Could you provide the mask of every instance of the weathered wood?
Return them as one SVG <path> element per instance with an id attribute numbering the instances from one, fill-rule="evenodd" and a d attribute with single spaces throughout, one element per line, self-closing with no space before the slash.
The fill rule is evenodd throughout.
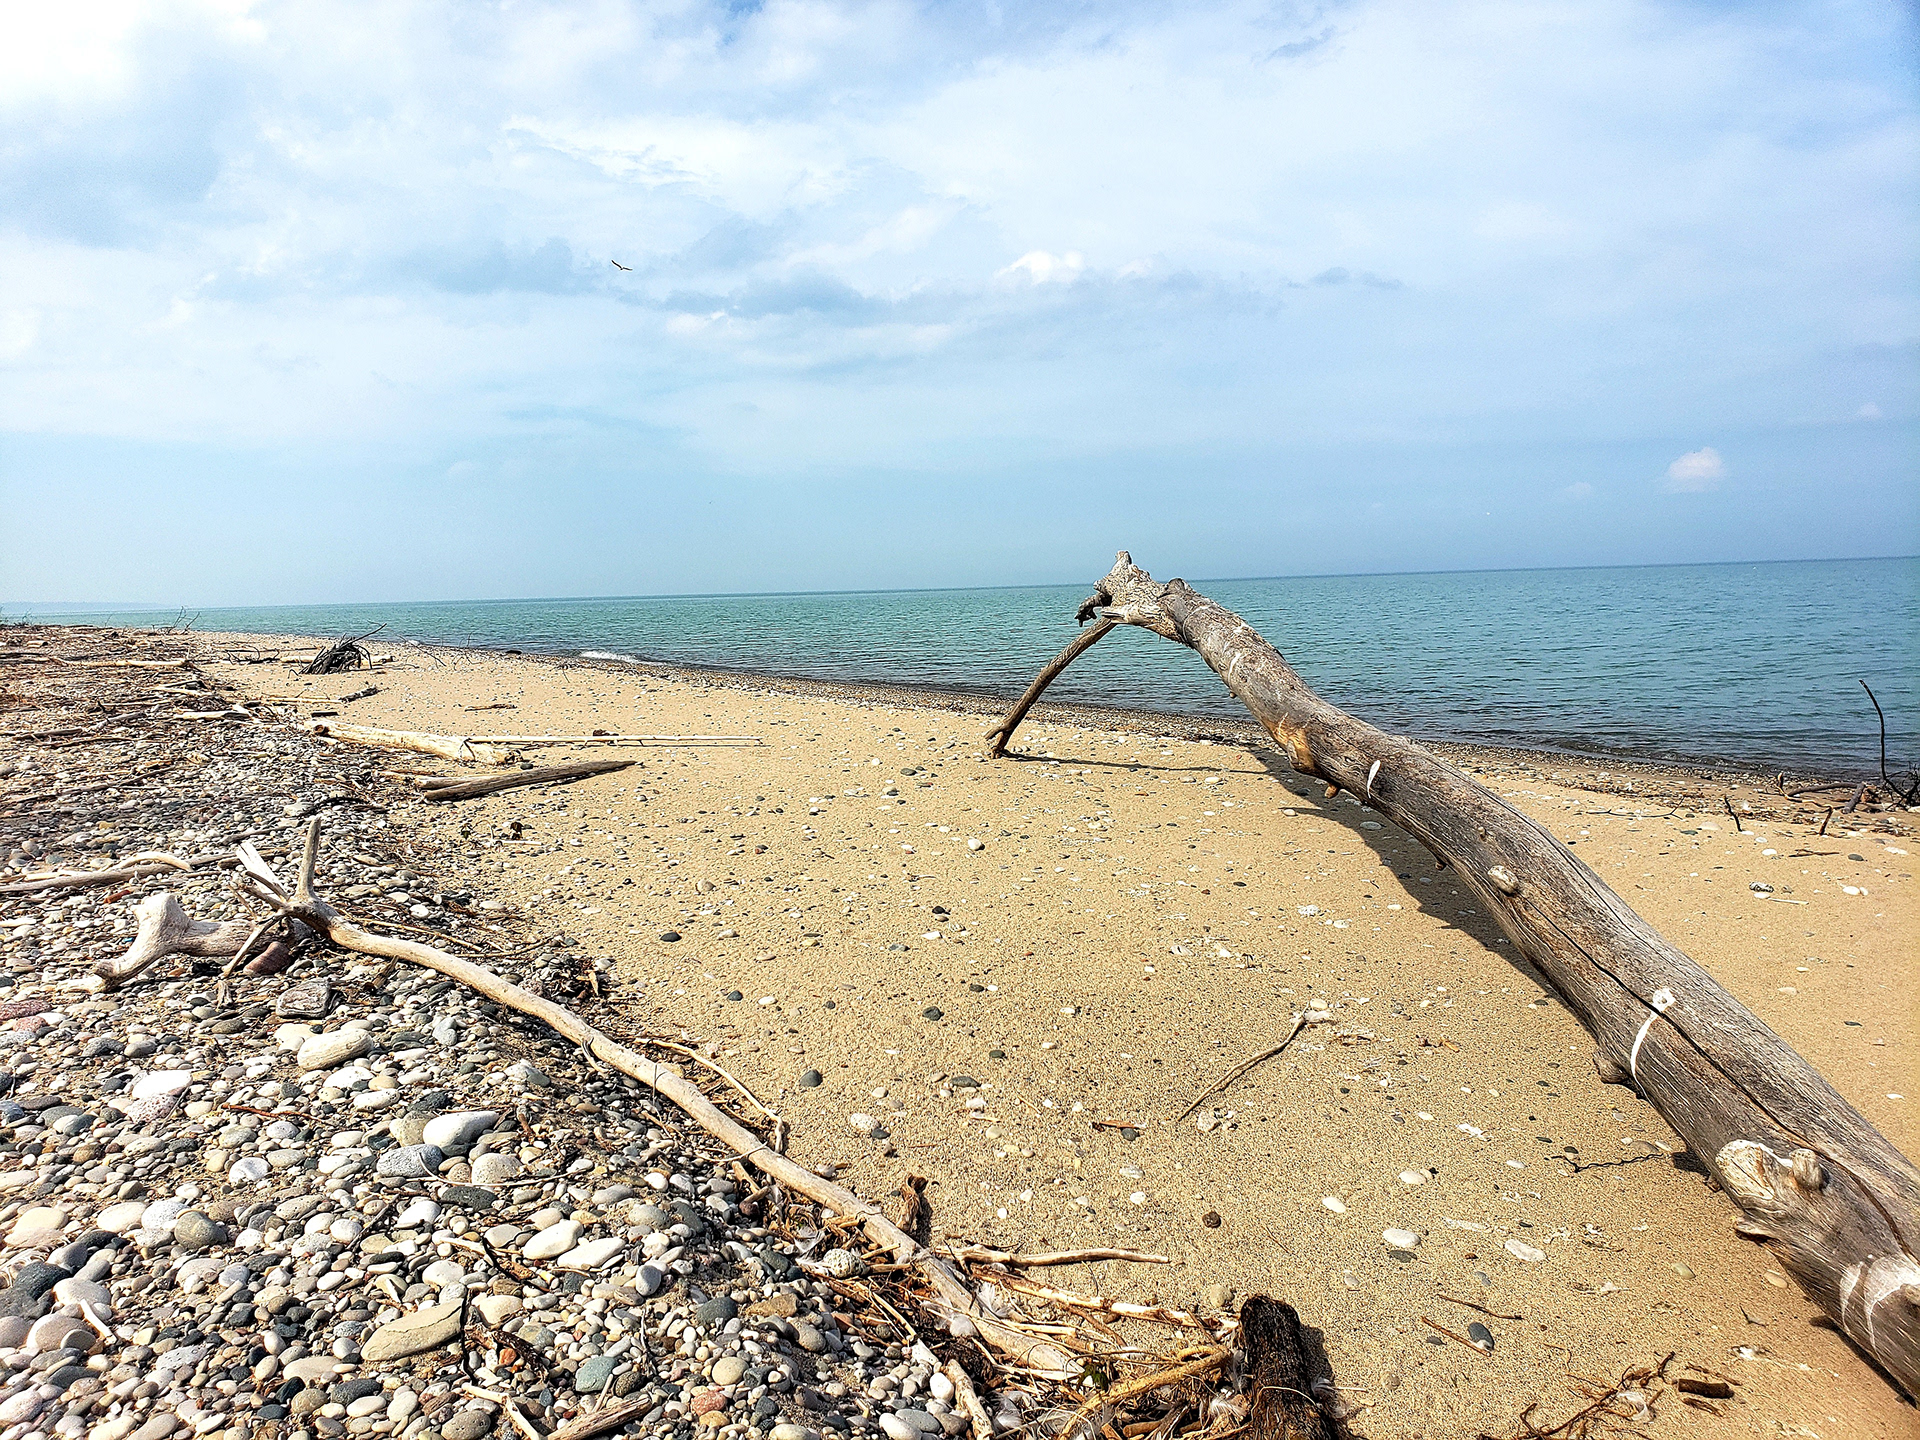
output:
<path id="1" fill-rule="evenodd" d="M 131 857 L 109 869 L 62 872 L 27 876 L 20 880 L 0 885 L 0 895 L 24 894 L 53 889 L 82 888 L 132 881 L 167 872 L 191 870 L 211 865 L 229 867 L 236 863 L 230 856 L 204 855 L 187 860 L 172 855 L 148 852 Z"/>
<path id="2" fill-rule="evenodd" d="M 1033 705 L 1052 682 L 1073 660 L 1112 630 L 1117 622 L 1103 619 L 1083 630 L 1045 667 L 998 725 L 985 734 L 990 759 L 1004 755 L 1015 730 Z"/>
<path id="3" fill-rule="evenodd" d="M 565 781 L 629 768 L 637 762 L 630 760 L 594 760 L 569 763 L 532 769 L 504 775 L 472 778 L 458 777 L 416 777 L 413 783 L 424 791 L 422 799 L 433 802 L 463 800 L 514 788 Z"/>
<path id="4" fill-rule="evenodd" d="M 138 923 L 135 940 L 122 957 L 97 961 L 90 974 L 74 982 L 74 987 L 98 993 L 118 988 L 159 960 L 176 953 L 200 957 L 231 957 L 242 951 L 254 929 L 242 921 L 216 922 L 191 919 L 172 892 L 162 892 L 148 897 L 135 908 Z"/>
<path id="5" fill-rule="evenodd" d="M 1661 1113 L 1740 1209 L 1737 1231 L 1762 1243 L 1810 1296 L 1911 1396 L 1920 1390 L 1920 1172 L 1791 1047 L 1723 989 L 1702 967 L 1656 932 L 1546 828 L 1410 740 L 1385 733 L 1321 699 L 1250 624 L 1178 580 L 1159 585 L 1123 551 L 1077 617 L 1139 626 L 1195 649 L 1285 751 L 1294 769 L 1350 793 L 1420 840 L 1479 900 L 1519 951 L 1535 964 L 1599 1043 L 1593 1061 L 1602 1080 L 1634 1086 Z"/>
<path id="6" fill-rule="evenodd" d="M 420 942 L 375 934 L 352 923 L 311 891 L 317 856 L 320 818 L 309 821 L 299 876 L 291 893 L 249 843 L 238 851 L 251 896 L 306 924 L 344 950 L 414 963 L 453 979 L 493 1001 L 538 1020 L 597 1060 L 657 1092 L 748 1163 L 788 1190 L 858 1220 L 867 1237 L 927 1284 L 932 1293 L 924 1303 L 957 1334 L 977 1334 L 985 1343 L 1038 1372 L 1061 1379 L 1077 1372 L 1063 1349 L 1005 1324 L 981 1308 L 965 1279 L 946 1262 L 892 1224 L 878 1206 L 817 1175 L 780 1153 L 718 1108 L 674 1067 L 657 1063 L 606 1035 L 570 1010 L 524 989 L 485 967 Z"/>
<path id="7" fill-rule="evenodd" d="M 1250 1406 L 1246 1432 L 1250 1440 L 1333 1440 L 1334 1429 L 1319 1408 L 1312 1390 L 1311 1362 L 1293 1306 L 1261 1295 L 1248 1297 L 1242 1304 L 1240 1338 L 1246 1357 Z"/>
<path id="8" fill-rule="evenodd" d="M 309 720 L 303 727 L 315 735 L 381 748 L 400 749 L 430 754 L 453 760 L 490 765 L 506 765 L 516 759 L 513 751 L 468 738 L 336 723 L 328 720 Z"/>
<path id="9" fill-rule="evenodd" d="M 760 744 L 759 736 L 637 734 L 596 734 L 581 735 L 488 735 L 469 737 L 473 742 L 518 745 L 644 743 L 668 744 L 725 743 Z"/>

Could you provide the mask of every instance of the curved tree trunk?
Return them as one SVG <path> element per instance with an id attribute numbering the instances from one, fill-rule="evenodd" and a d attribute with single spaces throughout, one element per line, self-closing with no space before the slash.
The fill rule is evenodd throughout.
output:
<path id="1" fill-rule="evenodd" d="M 1549 831 L 1417 744 L 1357 720 L 1315 694 L 1274 648 L 1237 615 L 1176 580 L 1161 587 L 1123 551 L 1077 617 L 1141 626 L 1192 648 L 1212 667 L 1285 751 L 1294 769 L 1353 793 L 1426 845 L 1481 901 L 1513 943 L 1543 972 L 1599 1044 L 1593 1059 L 1602 1080 L 1635 1086 L 1703 1161 L 1741 1211 L 1739 1233 L 1764 1243 L 1807 1292 L 1910 1396 L 1920 1390 L 1920 1172 L 1794 1050 L 1637 914 Z"/>

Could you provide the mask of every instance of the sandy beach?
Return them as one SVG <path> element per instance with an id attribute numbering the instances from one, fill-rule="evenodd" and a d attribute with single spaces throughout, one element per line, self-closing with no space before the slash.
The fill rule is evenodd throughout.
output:
<path id="1" fill-rule="evenodd" d="M 528 749 L 530 759 L 616 753 L 640 763 L 559 789 L 515 791 L 451 807 L 400 802 L 391 818 L 466 847 L 477 893 L 616 960 L 622 1023 L 699 1044 L 792 1127 L 791 1154 L 877 1198 L 925 1175 L 935 1233 L 1008 1247 L 1129 1246 L 1167 1254 L 1171 1266 L 1108 1264 L 1050 1275 L 1063 1287 L 1216 1308 L 1256 1291 L 1289 1299 L 1320 1334 L 1361 1434 L 1507 1434 L 1528 1402 L 1565 1400 L 1571 1375 L 1608 1376 L 1668 1354 L 1737 1381 L 1736 1400 L 1662 1418 L 1660 1434 L 1910 1435 L 1914 1414 L 1750 1241 L 1661 1118 L 1630 1090 L 1596 1078 L 1588 1036 L 1422 848 L 1345 795 L 1326 801 L 1269 746 L 1194 738 L 1182 723 L 1029 721 L 1005 760 L 982 757 L 986 708 L 511 654 L 406 654 L 376 676 L 291 677 L 276 665 L 208 665 L 242 694 L 305 697 L 290 712 L 449 734 L 654 733 L 757 736 L 757 745 Z M 1821 838 L 1763 780 L 1492 752 L 1452 752 L 1479 780 L 1543 822 L 1805 1056 L 1904 1151 L 1915 1153 L 1915 916 L 1908 816 L 1836 817 Z M 1297 1011 L 1331 1014 L 1182 1120 L 1183 1111 L 1236 1065 L 1283 1040 Z M 368 767 L 448 773 L 428 757 L 365 751 Z M 1486 1325 L 1492 1353 L 1446 1338 Z M 1388 1229 L 1414 1231 L 1417 1246 L 1389 1246 Z"/>

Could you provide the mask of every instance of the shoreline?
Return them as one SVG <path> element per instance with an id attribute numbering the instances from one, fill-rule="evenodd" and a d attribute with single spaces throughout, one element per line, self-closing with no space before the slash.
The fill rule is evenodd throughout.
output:
<path id="1" fill-rule="evenodd" d="M 834 694 L 998 715 L 1014 702 L 1018 694 L 897 681 L 829 678 L 567 647 L 550 648 L 529 644 L 447 642 L 392 636 L 385 642 L 402 653 L 409 649 L 453 655 L 536 657 L 551 661 L 750 685 L 767 684 Z M 1799 783 L 1876 783 L 1879 777 L 1846 762 L 1828 762 L 1820 768 L 1786 768 L 1768 759 L 1667 754 L 1537 742 L 1514 745 L 1467 738 L 1429 738 L 1415 728 L 1399 732 L 1440 753 L 1526 756 L 1539 763 L 1645 767 L 1651 771 L 1683 772 L 1697 779 L 1770 777 L 1784 773 Z M 1146 728 L 1158 723 L 1165 733 L 1196 737 L 1207 735 L 1239 743 L 1264 734 L 1223 690 L 1227 708 L 1221 713 L 1157 709 L 1151 706 L 1106 706 L 1067 701 L 1041 702 L 1094 721 Z M 105 626 L 92 623 L 58 628 L 106 632 L 118 628 L 137 634 L 217 637 L 224 635 L 245 641 L 330 643 L 334 637 L 298 632 L 236 632 Z M 1365 711 L 1365 702 L 1347 708 L 1358 715 Z"/>
<path id="2" fill-rule="evenodd" d="M 396 659 L 410 651 L 502 660 L 517 658 L 617 675 L 644 675 L 727 688 L 906 706 L 977 716 L 984 721 L 999 720 L 1018 696 L 898 682 L 835 680 L 601 653 L 401 640 Z M 1555 748 L 1550 745 L 1500 745 L 1468 740 L 1433 739 L 1407 732 L 1417 743 L 1452 762 L 1523 763 L 1537 768 L 1590 771 L 1589 788 L 1625 794 L 1633 788 L 1618 784 L 1615 771 L 1633 771 L 1666 793 L 1686 793 L 1704 782 L 1732 789 L 1769 787 L 1783 774 L 1791 785 L 1858 785 L 1860 778 L 1837 780 L 1838 771 L 1783 771 L 1754 764 Z M 1250 716 L 1216 716 L 1129 706 L 1108 706 L 1042 699 L 1025 722 L 1050 720 L 1095 729 L 1149 732 L 1185 740 L 1244 745 L 1279 755 L 1278 747 Z M 326 637 L 228 632 L 156 632 L 249 642 L 264 640 L 328 644 Z"/>

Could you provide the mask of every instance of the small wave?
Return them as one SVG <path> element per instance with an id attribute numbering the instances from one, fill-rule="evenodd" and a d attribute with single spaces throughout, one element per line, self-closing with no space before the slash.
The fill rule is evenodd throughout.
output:
<path id="1" fill-rule="evenodd" d="M 637 656 L 596 650 L 581 651 L 581 658 L 612 660 L 636 664 L 643 663 Z"/>

